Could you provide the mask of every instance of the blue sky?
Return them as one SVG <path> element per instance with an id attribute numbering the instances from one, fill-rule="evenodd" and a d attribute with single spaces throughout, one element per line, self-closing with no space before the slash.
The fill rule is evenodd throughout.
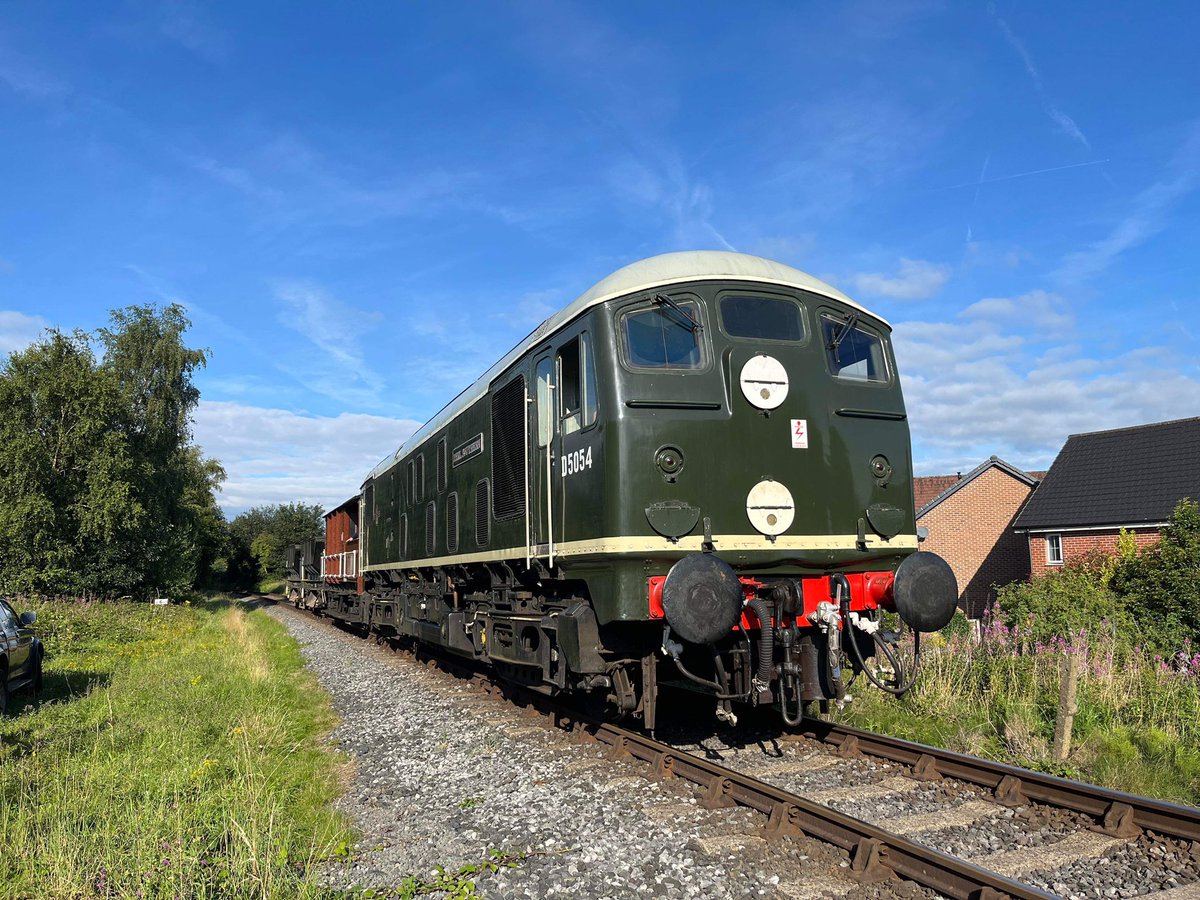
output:
<path id="1" fill-rule="evenodd" d="M 1047 466 L 1068 433 L 1200 414 L 1194 311 L 1200 291 L 1200 83 L 1194 5 L 1105 3 L 567 4 L 43 3 L 0 5 L 0 353 L 25 345 L 45 326 L 96 328 L 113 306 L 174 300 L 191 310 L 194 342 L 212 349 L 195 436 L 230 472 L 221 502 L 231 513 L 256 503 L 300 499 L 330 504 L 352 493 L 365 471 L 553 310 L 623 263 L 671 249 L 729 248 L 776 258 L 829 280 L 893 322 L 919 473 L 967 471 L 992 452 L 1029 469 Z"/>

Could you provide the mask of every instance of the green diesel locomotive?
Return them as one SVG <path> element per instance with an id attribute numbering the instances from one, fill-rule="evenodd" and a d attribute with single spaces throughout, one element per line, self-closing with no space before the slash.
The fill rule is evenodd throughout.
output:
<path id="1" fill-rule="evenodd" d="M 797 721 L 804 703 L 841 697 L 850 675 L 863 671 L 880 686 L 902 693 L 910 677 L 880 611 L 893 609 L 916 633 L 944 628 L 954 612 L 958 589 L 944 560 L 919 550 L 913 508 L 910 437 L 888 324 L 831 286 L 784 264 L 732 252 L 681 252 L 641 260 L 610 275 L 546 321 L 366 476 L 358 502 L 354 578 L 329 578 L 319 598 L 326 614 L 386 635 L 407 636 L 492 665 L 509 679 L 550 691 L 586 692 L 654 725 L 659 680 L 680 680 L 718 696 L 720 716 L 734 717 L 731 703 L 778 704 L 789 721 Z"/>

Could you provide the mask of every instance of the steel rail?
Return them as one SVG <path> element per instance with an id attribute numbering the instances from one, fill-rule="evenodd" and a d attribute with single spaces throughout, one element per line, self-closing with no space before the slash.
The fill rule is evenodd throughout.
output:
<path id="1" fill-rule="evenodd" d="M 1143 829 L 1177 839 L 1200 841 L 1200 809 L 1144 797 L 1055 776 L 825 721 L 805 719 L 795 732 L 835 746 L 845 755 L 862 754 L 913 767 L 919 778 L 949 777 L 991 789 L 1002 804 L 1016 806 L 1032 801 L 1085 814 L 1096 819 L 1096 830 L 1115 836 L 1131 838 L 1139 835 Z"/>
<path id="2" fill-rule="evenodd" d="M 851 875 L 864 882 L 882 881 L 897 875 L 948 897 L 980 900 L 1008 896 L 1022 900 L 1044 900 L 1055 896 L 894 834 L 746 774 L 725 767 L 611 723 L 578 717 L 575 712 L 556 712 L 557 726 L 567 722 L 573 730 L 581 727 L 593 738 L 609 746 L 613 758 L 630 757 L 649 763 L 659 777 L 680 777 L 706 788 L 705 805 L 713 807 L 740 805 L 750 807 L 768 816 L 767 833 L 810 836 L 851 852 Z"/>

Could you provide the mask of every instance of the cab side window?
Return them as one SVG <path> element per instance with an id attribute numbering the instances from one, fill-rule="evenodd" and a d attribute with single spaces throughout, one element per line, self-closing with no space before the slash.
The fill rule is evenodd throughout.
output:
<path id="1" fill-rule="evenodd" d="M 562 420 L 562 433 L 566 435 L 576 432 L 593 424 L 598 416 L 595 377 L 595 367 L 590 339 L 586 333 L 562 346 L 558 355 L 560 394 L 560 413 Z"/>
<path id="2" fill-rule="evenodd" d="M 883 343 L 879 336 L 856 324 L 852 319 L 839 320 L 829 316 L 821 316 L 822 336 L 825 344 L 831 373 L 841 379 L 874 383 L 884 383 L 890 380 Z"/>
<path id="3" fill-rule="evenodd" d="M 536 398 L 538 417 L 538 447 L 545 447 L 550 441 L 553 431 L 553 408 L 551 398 L 551 379 L 553 371 L 553 360 L 549 356 L 537 362 L 536 373 Z"/>

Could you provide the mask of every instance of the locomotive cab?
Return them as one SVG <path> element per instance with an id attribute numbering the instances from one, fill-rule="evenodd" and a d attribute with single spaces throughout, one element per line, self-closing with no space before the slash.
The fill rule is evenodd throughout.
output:
<path id="1" fill-rule="evenodd" d="M 935 631 L 947 624 L 957 604 L 957 588 L 950 567 L 931 553 L 917 553 L 907 420 L 886 324 L 852 302 L 780 284 L 715 281 L 665 287 L 613 306 L 622 481 L 628 499 L 618 526 L 627 533 L 648 527 L 676 548 L 693 550 L 644 580 L 650 618 L 663 620 L 661 658 L 687 681 L 717 694 L 724 717 L 734 717 L 730 701 L 782 704 L 789 720 L 796 721 L 805 702 L 845 698 L 845 683 L 860 670 L 883 688 L 902 694 L 910 683 L 892 632 L 880 627 L 882 611 L 894 610 L 913 631 Z"/>

